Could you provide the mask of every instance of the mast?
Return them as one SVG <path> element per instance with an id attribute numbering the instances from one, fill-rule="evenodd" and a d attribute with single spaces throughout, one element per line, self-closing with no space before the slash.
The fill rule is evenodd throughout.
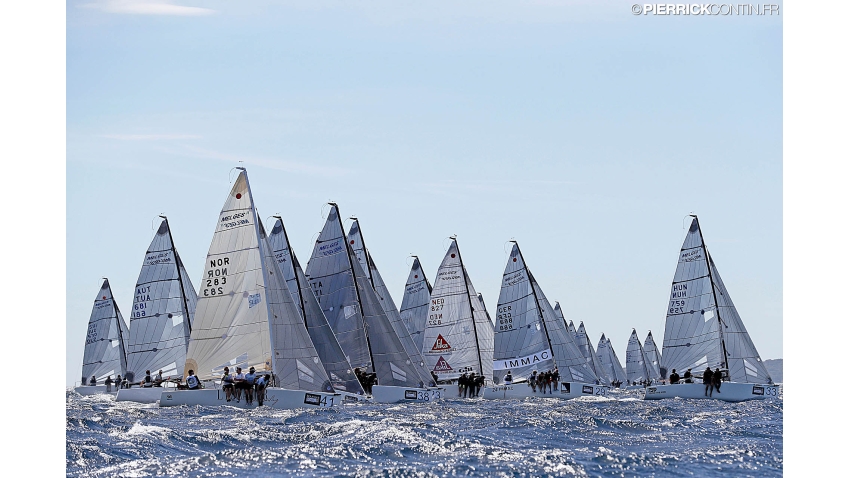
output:
<path id="1" fill-rule="evenodd" d="M 705 243 L 705 242 L 698 219 L 696 215 L 692 215 L 696 220 L 698 229 L 700 234 L 701 246 L 704 252 L 706 264 L 711 285 L 712 293 L 715 304 L 718 321 L 718 329 L 723 355 L 723 368 L 726 369 L 728 375 L 728 355 L 723 334 L 723 322 L 720 315 L 720 303 L 717 301 L 715 284 L 711 271 L 711 264 Z"/>
<path id="2" fill-rule="evenodd" d="M 346 254 L 350 267 L 353 282 L 361 315 L 363 322 L 364 330 L 366 331 L 365 336 L 373 373 L 376 372 L 376 368 L 368 332 L 368 325 L 363 314 L 362 299 L 359 291 L 359 287 L 356 280 L 356 275 L 354 269 L 354 265 L 351 259 L 353 252 L 351 248 L 340 217 L 339 214 L 338 205 L 333 202 L 329 202 L 330 205 L 337 209 L 337 217 L 343 237 L 343 241 L 346 247 Z M 364 244 L 364 253 L 365 251 L 365 242 Z"/>
<path id="3" fill-rule="evenodd" d="M 550 353 L 553 349 L 547 327 L 542 312 L 534 286 L 535 282 L 532 275 L 525 262 L 520 249 L 516 241 L 511 241 L 516 245 L 520 256 L 523 262 L 523 266 L 526 270 L 529 280 L 534 298 L 536 308 L 538 312 L 538 318 L 543 325 L 543 329 L 548 342 Z M 553 353 L 552 361 L 555 362 Z"/>
<path id="4" fill-rule="evenodd" d="M 295 277 L 296 285 L 298 289 L 299 304 L 302 313 L 302 317 L 306 327 L 307 323 L 306 312 L 305 308 L 304 301 L 302 294 L 300 281 L 297 272 L 295 271 L 294 256 L 294 251 L 292 250 L 290 242 L 282 220 L 281 216 L 271 216 L 280 221 L 283 234 L 286 240 L 287 248 L 289 252 L 293 262 L 292 266 Z"/>
<path id="5" fill-rule="evenodd" d="M 163 215 L 159 215 L 165 220 L 171 245 L 171 249 L 175 257 L 175 264 L 177 268 L 177 273 L 179 285 L 180 286 L 184 317 L 187 329 L 187 339 L 191 331 L 191 322 L 189 316 L 188 306 L 186 300 L 186 295 L 184 286 L 180 272 L 180 268 L 181 262 L 176 250 L 167 217 Z"/>
<path id="6" fill-rule="evenodd" d="M 476 348 L 479 364 L 479 373 L 483 374 L 483 364 L 481 356 L 477 330 L 474 317 L 474 309 L 469 298 L 470 297 L 468 285 L 468 280 L 460 251 L 458 246 L 457 250 L 458 252 L 458 258 L 460 263 L 464 281 L 464 286 L 466 293 L 466 299 L 470 306 L 473 330 L 475 338 Z M 450 237 L 456 242 L 456 236 Z M 490 377 L 491 381 L 492 377 Z"/>

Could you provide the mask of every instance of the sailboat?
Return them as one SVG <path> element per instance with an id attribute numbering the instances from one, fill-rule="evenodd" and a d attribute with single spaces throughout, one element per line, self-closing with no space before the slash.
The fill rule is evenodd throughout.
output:
<path id="1" fill-rule="evenodd" d="M 610 341 L 603 333 L 597 345 L 597 354 L 601 364 L 605 370 L 605 374 L 612 380 L 611 385 L 618 387 L 627 381 L 626 373 L 622 366 Z"/>
<path id="2" fill-rule="evenodd" d="M 660 379 L 660 376 L 657 369 L 653 368 L 639 339 L 636 331 L 634 328 L 627 345 L 626 358 L 626 373 L 628 386 L 627 389 L 634 388 L 644 388 L 648 385 Z"/>
<path id="3" fill-rule="evenodd" d="M 423 333 L 428 315 L 428 309 L 432 287 L 423 271 L 418 257 L 414 256 L 414 260 L 405 287 L 404 293 L 399 312 L 400 316 L 408 330 L 417 350 L 421 351 L 424 339 Z"/>
<path id="4" fill-rule="evenodd" d="M 411 360 L 411 364 L 416 370 L 422 382 L 435 387 L 436 383 L 426 367 L 424 359 L 421 354 L 421 347 L 417 349 L 411 333 L 405 324 L 373 259 L 372 255 L 366 246 L 358 218 L 352 217 L 352 223 L 347 236 L 348 242 L 355 254 L 381 305 L 395 332 Z"/>
<path id="5" fill-rule="evenodd" d="M 483 396 L 489 399 L 523 398 L 533 396 L 544 396 L 568 399 L 582 396 L 607 395 L 608 387 L 597 383 L 598 378 L 586 361 L 572 335 L 563 325 L 562 319 L 558 318 L 526 264 L 517 242 L 513 240 L 513 247 L 505 269 L 497 308 L 493 372 L 495 385 L 485 389 Z M 561 380 L 556 389 L 549 393 L 537 392 L 526 382 L 534 371 L 540 373 L 555 369 L 559 371 Z M 513 376 L 513 383 L 503 383 L 508 372 Z"/>
<path id="6" fill-rule="evenodd" d="M 462 374 L 472 372 L 485 378 L 485 387 L 493 381 L 493 327 L 484 309 L 480 304 L 478 296 L 463 264 L 456 237 L 452 236 L 451 243 L 437 272 L 430 300 L 428 319 L 425 327 L 422 351 L 428 366 L 442 383 L 457 380 Z"/>
<path id="7" fill-rule="evenodd" d="M 129 383 L 140 381 L 148 370 L 154 375 L 161 370 L 164 379 L 182 377 L 197 298 L 196 292 L 190 280 L 174 244 L 167 218 L 161 215 L 162 221 L 146 252 L 134 292 L 133 309 L 131 313 L 127 349 L 127 372 L 125 377 Z M 161 398 L 162 387 L 138 387 L 120 389 L 115 400 L 153 403 Z"/>
<path id="8" fill-rule="evenodd" d="M 609 386 L 613 380 L 607 374 L 591 342 L 582 321 L 580 324 L 575 334 L 576 341 L 589 366 L 593 369 L 600 381 Z"/>
<path id="9" fill-rule="evenodd" d="M 317 239 L 305 272 L 311 287 L 342 349 L 352 366 L 367 374 L 374 373 L 378 384 L 370 388 L 373 401 L 387 403 L 410 401 L 433 401 L 442 397 L 442 389 L 428 387 L 429 383 L 423 381 L 386 314 L 376 293 L 354 253 L 343 229 L 338 207 L 335 203 L 329 203 L 331 207 L 324 226 Z"/>
<path id="10" fill-rule="evenodd" d="M 669 298 L 662 349 L 662 368 L 671 371 L 693 369 L 698 377 L 705 367 L 721 369 L 724 379 L 720 390 L 707 397 L 702 383 L 660 385 L 647 388 L 644 399 L 657 399 L 677 397 L 688 398 L 710 398 L 727 401 L 739 401 L 778 396 L 778 388 L 773 382 L 754 345 L 734 305 L 704 242 L 697 216 L 692 214 L 692 221 L 680 252 Z"/>
<path id="11" fill-rule="evenodd" d="M 255 367 L 259 375 L 271 375 L 271 386 L 266 389 L 265 406 L 284 409 L 329 407 L 341 404 L 341 397 L 334 389 L 274 257 L 264 228 L 257 215 L 246 170 L 238 167 L 239 173 L 223 205 L 207 256 L 184 369 L 186 376 L 191 369 L 206 387 L 201 390 L 163 391 L 159 403 L 160 407 L 180 405 L 228 405 L 246 408 L 253 406 L 241 401 L 226 402 L 225 395 L 215 381 L 221 377 L 224 366 Z"/>
<path id="12" fill-rule="evenodd" d="M 125 375 L 127 369 L 126 348 L 125 343 L 128 332 L 126 325 L 117 304 L 114 300 L 108 279 L 104 279 L 94 303 L 88 325 L 83 358 L 81 385 L 75 387 L 74 391 L 82 395 L 89 395 L 106 392 L 106 385 L 88 385 L 91 377 L 95 377 L 97 383 L 101 384 L 109 377 L 116 381 L 118 374 Z M 113 386 L 110 393 L 117 393 L 117 386 Z"/>
<path id="13" fill-rule="evenodd" d="M 299 309 L 314 345 L 336 391 L 342 394 L 344 398 L 365 398 L 365 392 L 340 346 L 316 298 L 291 246 L 281 216 L 274 216 L 276 221 L 268 239 L 276 260 L 291 293 L 293 301 Z"/>
<path id="14" fill-rule="evenodd" d="M 644 351 L 650 366 L 656 371 L 659 378 L 667 376 L 666 371 L 661 371 L 661 355 L 652 335 L 652 331 L 649 331 L 643 345 Z"/>

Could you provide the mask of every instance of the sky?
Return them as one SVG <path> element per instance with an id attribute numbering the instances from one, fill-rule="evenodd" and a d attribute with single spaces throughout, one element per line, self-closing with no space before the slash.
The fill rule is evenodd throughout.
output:
<path id="1" fill-rule="evenodd" d="M 650 330 L 660 343 L 670 285 L 691 212 L 698 214 L 708 249 L 763 360 L 783 357 L 783 25 L 779 16 L 636 16 L 624 2 L 560 1 L 428 3 L 364 2 L 84 1 L 66 3 L 66 324 L 66 386 L 79 380 L 86 326 L 103 277 L 108 277 L 126 318 L 141 264 L 161 214 L 168 216 L 176 246 L 197 289 L 219 211 L 239 165 L 246 167 L 261 219 L 282 215 L 296 255 L 306 264 L 330 201 L 338 202 L 343 217 L 358 216 L 367 246 L 398 305 L 414 253 L 431 281 L 454 233 L 470 277 L 490 311 L 494 310 L 511 240 L 517 240 L 530 269 L 551 301 L 559 301 L 568 319 L 584 323 L 594 343 L 605 332 L 622 360 L 633 327 L 643 339 Z"/>

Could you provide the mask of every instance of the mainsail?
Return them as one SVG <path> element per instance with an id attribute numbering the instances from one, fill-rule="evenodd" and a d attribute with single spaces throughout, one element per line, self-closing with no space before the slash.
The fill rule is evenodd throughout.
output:
<path id="1" fill-rule="evenodd" d="M 634 328 L 627 345 L 626 358 L 626 371 L 628 382 L 634 384 L 634 383 L 647 382 L 655 378 L 648 365 L 646 355 L 636 332 Z"/>
<path id="2" fill-rule="evenodd" d="M 326 317 L 351 365 L 377 374 L 378 385 L 397 386 L 420 386 L 424 384 L 382 307 L 380 300 L 345 237 L 337 205 L 330 202 L 331 206 L 324 228 L 318 237 L 310 260 L 307 265 L 306 275 Z"/>
<path id="3" fill-rule="evenodd" d="M 154 374 L 161 370 L 164 377 L 181 376 L 185 365 L 186 355 L 197 299 L 197 294 L 185 270 L 174 245 L 167 218 L 163 219 L 147 250 L 136 285 L 129 327 L 129 338 L 127 346 L 127 379 L 132 382 L 143 377 L 148 369 Z"/>
<path id="4" fill-rule="evenodd" d="M 423 345 L 424 337 L 423 333 L 425 328 L 428 312 L 429 301 L 432 288 L 423 271 L 418 257 L 414 256 L 414 261 L 405 286 L 405 289 L 399 313 L 409 331 L 417 350 L 421 351 Z"/>
<path id="5" fill-rule="evenodd" d="M 83 357 L 81 384 L 86 386 L 93 375 L 99 384 L 109 376 L 113 375 L 113 380 L 117 374 L 126 375 L 127 365 L 125 342 L 128 331 L 122 316 L 114 299 L 108 279 L 104 279 L 102 286 L 95 300 L 89 321 Z"/>
<path id="6" fill-rule="evenodd" d="M 692 369 L 698 371 L 708 367 L 726 369 L 729 381 L 748 383 L 773 383 L 736 309 L 705 246 L 697 217 L 694 216 L 680 252 L 676 271 L 674 276 L 667 314 L 662 352 L 662 367 L 668 371 Z"/>
<path id="7" fill-rule="evenodd" d="M 412 364 L 423 383 L 431 383 L 433 379 L 425 365 L 425 361 L 421 354 L 421 347 L 417 348 L 412 336 L 400 314 L 378 269 L 369 250 L 366 245 L 358 219 L 354 218 L 347 237 L 349 243 L 374 290 L 382 308 L 390 322 L 405 351 L 410 358 Z"/>
<path id="8" fill-rule="evenodd" d="M 626 373 L 619 360 L 609 339 L 607 339 L 604 333 L 603 333 L 597 345 L 597 354 L 600 361 L 604 368 L 606 376 L 615 382 L 626 382 L 627 378 Z"/>
<path id="9" fill-rule="evenodd" d="M 430 299 L 429 314 L 424 333 L 423 347 L 422 351 L 429 368 L 442 380 L 453 380 L 467 372 L 474 372 L 489 382 L 493 377 L 493 327 L 479 301 L 474 288 L 462 261 L 456 239 L 452 237 L 452 241 L 438 270 Z"/>
<path id="10" fill-rule="evenodd" d="M 661 364 L 661 358 L 660 353 L 650 330 L 643 344 L 644 351 L 648 361 L 649 366 L 654 370 L 658 378 L 666 378 L 666 371 L 662 371 L 660 368 Z"/>
<path id="11" fill-rule="evenodd" d="M 571 335 L 572 334 L 575 337 L 577 333 L 576 329 L 571 319 L 568 323 L 568 325 L 567 329 Z"/>
<path id="12" fill-rule="evenodd" d="M 282 388 L 332 392 L 332 386 L 275 260 L 264 229 L 258 218 L 245 169 L 238 168 L 240 172 L 222 208 L 208 253 L 185 365 L 186 375 L 191 368 L 202 381 L 219 377 L 224 366 L 255 367 L 259 373 L 268 372 L 274 374 L 273 383 Z"/>
<path id="13" fill-rule="evenodd" d="M 598 377 L 603 383 L 609 384 L 613 381 L 608 375 L 597 354 L 590 340 L 582 321 L 575 334 L 576 340 L 580 349 L 586 360 Z"/>
<path id="14" fill-rule="evenodd" d="M 569 328 L 569 325 L 566 320 L 561 307 L 558 301 L 556 301 L 554 308 L 555 315 L 563 321 L 565 327 Z"/>
<path id="15" fill-rule="evenodd" d="M 490 322 L 493 327 L 495 334 L 495 325 L 492 320 L 492 318 L 486 308 L 482 293 L 479 292 L 477 295 L 479 300 L 479 304 L 482 309 L 485 313 L 487 318 Z"/>
<path id="16" fill-rule="evenodd" d="M 365 393 L 351 366 L 343 352 L 310 286 L 292 249 L 282 219 L 275 215 L 276 221 L 269 237 L 269 242 L 292 297 L 293 301 L 301 314 L 313 343 L 335 389 L 360 394 Z"/>

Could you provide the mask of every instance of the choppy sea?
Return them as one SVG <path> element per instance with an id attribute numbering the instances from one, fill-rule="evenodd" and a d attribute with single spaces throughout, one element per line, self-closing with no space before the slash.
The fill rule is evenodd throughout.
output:
<path id="1" fill-rule="evenodd" d="M 331 410 L 278 410 L 263 408 L 248 411 L 227 407 L 185 407 L 159 408 L 155 405 L 118 402 L 106 395 L 83 397 L 69 390 L 66 399 L 66 476 L 102 477 L 199 476 L 256 477 L 301 476 L 307 477 L 350 476 L 415 477 L 446 476 L 636 476 L 765 477 L 783 475 L 783 398 L 734 403 L 707 400 L 640 401 L 635 392 L 615 394 L 606 399 L 592 398 L 567 401 L 551 398 L 499 401 L 451 398 L 429 404 L 351 404 Z"/>

